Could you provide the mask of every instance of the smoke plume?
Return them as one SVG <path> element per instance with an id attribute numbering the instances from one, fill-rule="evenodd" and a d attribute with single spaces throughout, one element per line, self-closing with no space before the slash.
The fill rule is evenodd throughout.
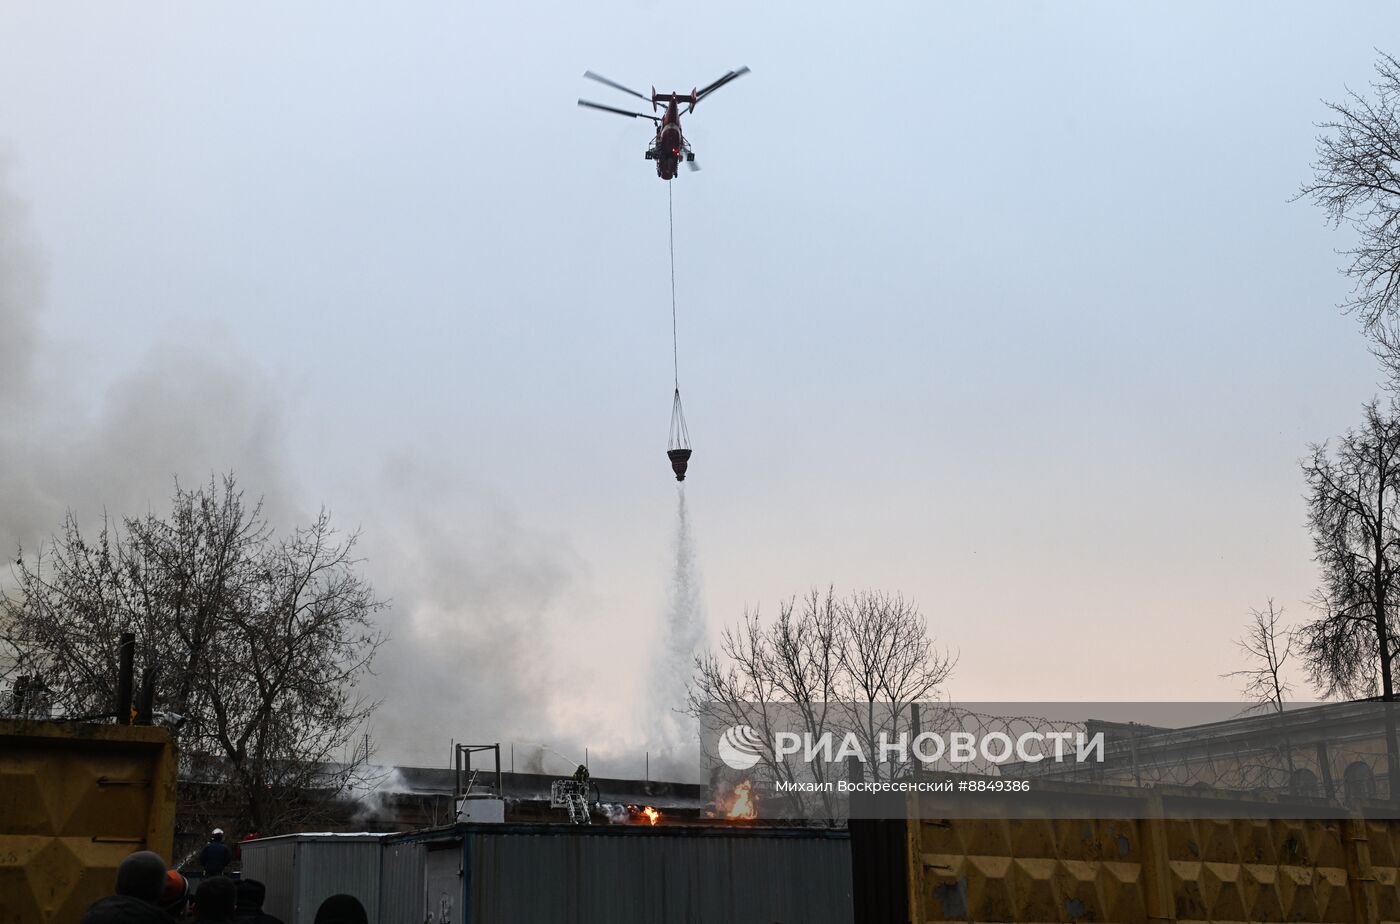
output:
<path id="1" fill-rule="evenodd" d="M 569 663 L 557 646 L 576 637 L 560 629 L 567 623 L 563 597 L 581 566 L 562 538 L 524 526 L 510 508 L 486 491 L 466 485 L 446 469 L 399 454 L 386 463 L 363 522 L 369 574 L 391 603 L 383 625 L 391 636 L 376 661 L 372 692 L 383 702 L 374 720 L 376 739 L 397 758 L 446 765 L 449 742 L 537 741 L 559 725 L 551 709 L 569 677 L 558 675 L 556 665 Z"/>
<path id="2" fill-rule="evenodd" d="M 357 803 L 351 818 L 351 824 L 364 824 L 373 823 L 389 814 L 389 797 L 411 791 L 403 775 L 397 767 L 368 765 L 361 768 L 360 773 L 347 788 L 346 795 Z"/>
<path id="3" fill-rule="evenodd" d="M 274 390 L 253 365 L 232 354 L 217 330 L 191 342 L 155 342 L 143 358 L 93 400 L 71 385 L 74 359 L 43 334 L 46 269 L 25 201 L 13 192 L 5 161 L 0 157 L 0 550 L 13 557 L 20 546 L 30 552 L 60 527 L 65 510 L 73 510 L 86 525 L 109 510 L 115 517 L 157 508 L 171 495 L 177 475 L 188 483 L 201 481 L 218 471 L 235 471 L 253 493 L 266 495 L 269 513 L 285 513 L 292 496 L 282 446 L 281 409 Z M 8 570 L 0 570 L 0 586 L 8 579 Z M 104 304 L 93 311 L 117 310 Z"/>

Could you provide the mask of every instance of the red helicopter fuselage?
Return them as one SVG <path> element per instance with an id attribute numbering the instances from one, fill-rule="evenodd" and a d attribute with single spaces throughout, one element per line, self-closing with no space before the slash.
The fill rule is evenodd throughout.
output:
<path id="1" fill-rule="evenodd" d="M 667 95 L 653 94 L 653 105 L 666 101 L 666 111 L 657 125 L 657 131 L 652 146 L 647 153 L 647 158 L 655 160 L 658 176 L 664 180 L 671 180 L 676 176 L 680 162 L 686 155 L 685 143 L 680 121 L 679 103 L 683 100 L 693 103 L 693 94 L 689 97 L 682 97 L 675 93 Z"/>

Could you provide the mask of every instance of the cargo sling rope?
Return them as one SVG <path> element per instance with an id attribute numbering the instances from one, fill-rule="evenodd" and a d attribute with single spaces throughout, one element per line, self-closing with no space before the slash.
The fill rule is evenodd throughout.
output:
<path id="1" fill-rule="evenodd" d="M 674 244 L 674 220 L 672 187 L 669 182 L 667 186 L 668 196 L 668 220 L 670 263 L 670 281 L 673 328 L 673 367 L 675 388 L 677 395 L 679 391 L 678 380 L 678 346 Z"/>
<path id="2" fill-rule="evenodd" d="M 691 452 L 689 433 L 683 413 L 679 389 L 677 320 L 675 274 L 674 229 L 674 215 L 672 189 L 671 183 L 667 183 L 669 236 L 671 269 L 671 302 L 673 326 L 673 372 L 674 396 L 667 454 L 677 481 L 684 482 Z"/>

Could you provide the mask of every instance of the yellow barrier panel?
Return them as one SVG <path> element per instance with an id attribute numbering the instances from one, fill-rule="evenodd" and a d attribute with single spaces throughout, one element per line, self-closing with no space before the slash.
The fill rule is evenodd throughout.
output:
<path id="1" fill-rule="evenodd" d="M 1153 922 L 1326 922 L 1330 924 L 1392 924 L 1400 921 L 1400 821 L 1368 819 L 1185 818 L 1179 808 L 1164 804 L 1173 794 L 1164 790 L 1120 789 L 1121 805 L 1107 818 L 1063 819 L 1049 817 L 937 818 L 937 799 L 912 804 L 906 831 L 910 861 L 907 874 L 910 922 L 1062 922 L 1066 924 L 1147 924 Z M 1110 787 L 1097 787 L 1098 798 L 1110 798 Z M 1124 807 L 1138 808 L 1136 819 Z M 1195 791 L 1191 800 L 1208 798 Z"/>
<path id="2" fill-rule="evenodd" d="M 170 735 L 162 728 L 0 719 L 0 924 L 46 924 L 78 920 L 90 903 L 112 892 L 117 865 L 131 852 L 149 848 L 171 862 L 176 796 L 176 763 Z"/>

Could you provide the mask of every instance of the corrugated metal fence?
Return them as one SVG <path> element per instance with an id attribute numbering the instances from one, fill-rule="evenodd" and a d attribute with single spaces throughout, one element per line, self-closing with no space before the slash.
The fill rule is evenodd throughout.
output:
<path id="1" fill-rule="evenodd" d="M 846 832 L 754 827 L 647 827 L 498 824 L 465 824 L 401 835 L 296 835 L 244 843 L 244 874 L 267 884 L 265 910 L 291 924 L 312 924 L 321 901 L 341 892 L 361 899 L 370 920 L 390 924 L 658 924 L 848 924 L 852 921 L 850 840 Z"/>
<path id="2" fill-rule="evenodd" d="M 654 924 L 660 922 L 713 922 L 727 924 L 846 924 L 851 921 L 849 838 L 844 833 L 786 829 L 589 827 L 550 825 L 468 825 L 389 840 L 385 847 L 383 920 L 388 924 L 430 921 L 434 924 L 512 924 L 533 920 L 558 924 Z M 414 859 L 411 847 L 422 852 Z"/>
<path id="3" fill-rule="evenodd" d="M 381 859 L 381 835 L 322 835 L 308 834 L 269 838 L 247 842 L 242 847 L 244 877 L 262 881 L 267 889 L 264 910 L 290 924 L 311 924 L 322 903 L 332 896 L 342 893 L 356 898 L 365 909 L 370 920 L 375 921 L 380 903 Z"/>

